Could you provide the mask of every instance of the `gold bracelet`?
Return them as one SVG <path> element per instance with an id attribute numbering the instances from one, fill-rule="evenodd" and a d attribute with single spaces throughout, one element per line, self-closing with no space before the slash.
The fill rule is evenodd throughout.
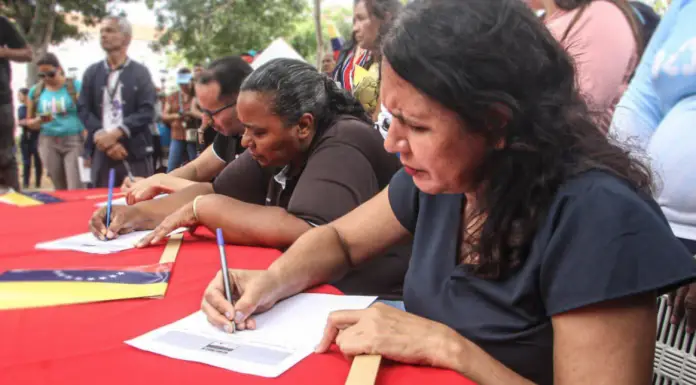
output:
<path id="1" fill-rule="evenodd" d="M 198 222 L 199 220 L 197 212 L 197 201 L 205 195 L 197 195 L 193 202 L 193 212 L 195 220 Z"/>

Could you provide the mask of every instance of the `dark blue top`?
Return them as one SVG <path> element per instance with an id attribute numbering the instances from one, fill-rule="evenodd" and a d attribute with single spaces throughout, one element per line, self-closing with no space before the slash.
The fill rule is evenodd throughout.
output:
<path id="1" fill-rule="evenodd" d="M 658 206 L 651 198 L 642 196 L 621 180 L 599 171 L 588 172 L 567 182 L 561 187 L 549 209 L 548 216 L 535 235 L 525 262 L 515 273 L 506 279 L 496 281 L 479 278 L 466 271 L 458 262 L 461 218 L 465 198 L 463 194 L 431 195 L 420 192 L 406 173 L 402 169 L 393 178 L 389 187 L 389 200 L 394 213 L 404 227 L 414 235 L 412 256 L 404 284 L 404 298 L 406 309 L 410 312 L 447 325 L 478 345 L 515 372 L 541 385 L 553 384 L 553 335 L 551 316 L 600 302 L 647 292 L 662 293 L 671 288 L 696 278 L 696 262 L 672 233 Z"/>

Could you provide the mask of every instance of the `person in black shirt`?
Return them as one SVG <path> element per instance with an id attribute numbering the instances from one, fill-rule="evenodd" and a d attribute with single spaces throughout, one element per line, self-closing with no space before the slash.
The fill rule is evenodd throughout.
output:
<path id="1" fill-rule="evenodd" d="M 382 44 L 382 103 L 393 116 L 384 145 L 389 152 L 399 153 L 403 167 L 380 194 L 337 220 L 305 233 L 265 271 L 229 270 L 236 303 L 226 301 L 220 272 L 205 291 L 201 308 L 211 323 L 225 330 L 255 328 L 254 313 L 267 310 L 280 300 L 330 280 L 356 265 L 367 262 L 397 241 L 412 238 L 413 250 L 403 289 L 405 311 L 379 303 L 366 310 L 332 312 L 315 352 L 326 352 L 334 341 L 345 356 L 377 354 L 394 361 L 448 368 L 480 385 L 579 384 L 645 385 L 651 383 L 657 319 L 656 296 L 696 279 L 696 261 L 674 235 L 652 194 L 651 172 L 637 159 L 602 134 L 577 88 L 572 60 L 528 7 L 520 0 L 416 0 L 407 6 Z"/>
<path id="2" fill-rule="evenodd" d="M 23 163 L 23 188 L 28 188 L 30 182 L 32 159 L 33 159 L 35 171 L 35 187 L 39 189 L 41 185 L 42 169 L 42 163 L 39 155 L 38 146 L 38 142 L 40 130 L 32 130 L 26 125 L 27 115 L 27 98 L 30 91 L 26 88 L 21 88 L 18 94 L 18 98 L 21 103 L 17 110 L 17 116 L 21 130 L 20 145 Z"/>
<path id="3" fill-rule="evenodd" d="M 139 178 L 133 183 L 127 179 L 123 181 L 122 190 L 127 193 L 127 201 L 131 204 L 150 199 L 161 193 L 168 193 L 180 190 L 198 182 L 209 182 L 240 154 L 245 150 L 240 144 L 240 137 L 243 127 L 237 118 L 235 105 L 230 103 L 235 102 L 242 82 L 252 71 L 251 66 L 239 57 L 229 56 L 213 61 L 206 70 L 202 71 L 196 78 L 196 83 L 195 87 L 199 109 L 202 114 L 202 125 L 212 127 L 208 130 L 217 133 L 211 146 L 205 149 L 196 159 L 169 173 L 160 173 L 146 179 Z"/>
<path id="4" fill-rule="evenodd" d="M 0 190 L 10 187 L 19 190 L 19 182 L 17 164 L 15 157 L 14 142 L 14 111 L 12 103 L 11 74 L 10 61 L 21 62 L 29 62 L 32 58 L 32 52 L 21 35 L 6 17 L 0 15 Z"/>

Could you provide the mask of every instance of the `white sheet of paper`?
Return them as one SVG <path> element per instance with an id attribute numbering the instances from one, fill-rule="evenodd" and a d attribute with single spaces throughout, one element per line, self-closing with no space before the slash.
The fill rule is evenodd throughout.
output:
<path id="1" fill-rule="evenodd" d="M 86 184 L 91 182 L 91 167 L 84 167 L 84 158 L 80 156 L 78 158 L 78 168 L 81 182 Z"/>
<path id="2" fill-rule="evenodd" d="M 143 231 L 136 231 L 126 234 L 119 235 L 117 238 L 107 241 L 102 241 L 89 232 L 55 240 L 36 244 L 35 248 L 42 250 L 70 250 L 96 254 L 107 254 L 114 253 L 134 248 L 136 243 L 151 232 L 153 230 L 147 230 Z M 186 228 L 180 228 L 171 232 L 169 236 L 186 231 Z"/>
<path id="3" fill-rule="evenodd" d="M 127 205 L 126 197 L 120 197 L 122 198 L 114 199 L 112 201 L 112 206 L 123 206 Z M 107 201 L 106 201 L 95 204 L 96 207 L 103 207 L 107 206 Z M 166 197 L 169 194 L 161 194 L 156 196 L 152 199 L 158 199 Z"/>
<path id="4" fill-rule="evenodd" d="M 312 353 L 316 345 L 320 342 L 328 315 L 335 310 L 355 310 L 367 308 L 377 298 L 372 296 L 345 296 L 324 294 L 302 293 L 276 304 L 269 312 L 255 316 L 257 328 L 229 334 L 209 324 L 204 314 L 199 311 L 175 322 L 125 342 L 139 349 L 163 355 L 172 358 L 202 363 L 242 373 L 272 378 L 278 376 Z"/>

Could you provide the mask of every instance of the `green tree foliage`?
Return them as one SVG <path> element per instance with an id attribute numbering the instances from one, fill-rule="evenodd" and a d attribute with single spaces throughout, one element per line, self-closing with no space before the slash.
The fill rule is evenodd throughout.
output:
<path id="1" fill-rule="evenodd" d="M 170 45 L 190 63 L 199 62 L 231 54 L 239 54 L 246 51 L 264 49 L 274 38 L 286 36 L 293 30 L 295 24 L 308 8 L 307 0 L 147 0 L 148 6 L 156 12 L 159 26 L 164 32 L 155 48 Z"/>
<path id="2" fill-rule="evenodd" d="M 46 51 L 50 43 L 58 44 L 67 39 L 79 39 L 84 37 L 75 24 L 70 22 L 69 18 L 77 14 L 81 15 L 81 22 L 89 26 L 96 25 L 101 19 L 109 14 L 108 5 L 110 0 L 36 0 L 32 1 L 22 0 L 2 0 L 0 8 L 0 14 L 6 16 L 14 21 L 20 31 L 23 32 L 34 52 L 34 61 L 38 60 Z M 27 85 L 36 83 L 36 65 L 30 64 L 28 68 Z"/>
<path id="3" fill-rule="evenodd" d="M 292 45 L 309 63 L 314 63 L 317 50 L 317 46 L 315 34 L 315 27 L 312 16 L 312 13 L 309 9 L 304 11 L 302 15 L 299 19 L 293 26 L 293 32 L 288 35 L 288 43 Z M 345 40 L 349 40 L 352 33 L 352 9 L 345 7 L 334 7 L 325 9 L 322 13 L 323 39 L 326 45 L 324 51 L 329 53 L 330 47 L 330 38 L 328 32 L 328 25 L 331 23 L 336 27 L 341 37 Z"/>
<path id="4" fill-rule="evenodd" d="M 27 37 L 33 42 L 38 38 L 47 38 L 49 43 L 58 44 L 67 39 L 74 38 L 82 38 L 83 36 L 75 25 L 68 22 L 71 13 L 78 13 L 83 17 L 82 22 L 91 27 L 109 14 L 107 6 L 110 0 L 37 0 L 33 1 L 19 0 L 3 0 L 0 9 L 1 14 L 13 20 Z M 53 24 L 51 33 L 47 36 L 41 34 L 49 24 Z"/>

